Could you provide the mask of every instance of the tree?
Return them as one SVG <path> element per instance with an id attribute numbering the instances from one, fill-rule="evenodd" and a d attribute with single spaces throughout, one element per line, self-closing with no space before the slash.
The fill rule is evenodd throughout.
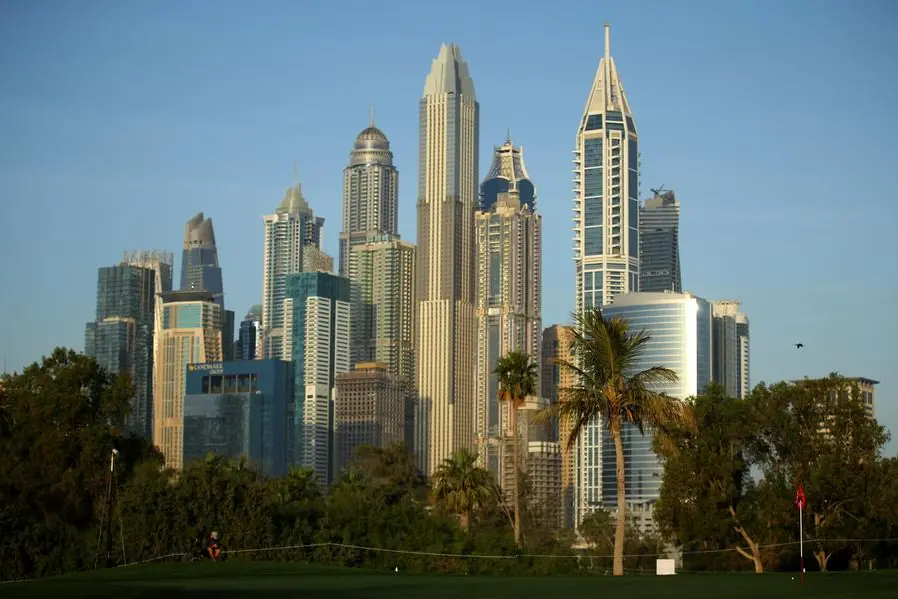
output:
<path id="1" fill-rule="evenodd" d="M 616 457 L 617 523 L 614 548 L 614 576 L 623 575 L 623 557 L 626 517 L 624 456 L 621 433 L 623 424 L 635 425 L 643 434 L 646 426 L 656 430 L 677 423 L 689 422 L 688 407 L 678 400 L 668 397 L 658 391 L 660 385 L 677 381 L 677 375 L 670 369 L 658 366 L 639 370 L 650 337 L 643 331 L 630 331 L 626 321 L 618 317 L 607 319 L 597 308 L 575 315 L 576 323 L 571 344 L 574 361 L 559 359 L 557 363 L 573 372 L 576 381 L 574 386 L 560 390 L 560 401 L 549 408 L 544 417 L 569 418 L 573 425 L 565 447 L 569 452 L 576 439 L 587 424 L 599 418 L 605 424 L 614 444 Z"/>
<path id="2" fill-rule="evenodd" d="M 701 551 L 734 548 L 738 554 L 752 562 L 756 572 L 764 572 L 764 567 L 758 541 L 749 532 L 760 525 L 756 517 L 756 492 L 750 476 L 751 465 L 747 452 L 755 428 L 749 404 L 726 396 L 722 387 L 712 384 L 704 395 L 694 398 L 692 412 L 695 426 L 671 426 L 655 439 L 655 450 L 665 463 L 660 496 L 655 508 L 655 517 L 664 533 L 688 551 Z"/>
<path id="3" fill-rule="evenodd" d="M 457 451 L 439 465 L 433 479 L 433 497 L 436 502 L 458 517 L 463 530 L 468 532 L 474 511 L 485 509 L 499 501 L 499 490 L 489 471 L 477 466 L 477 455 L 465 449 Z"/>
<path id="4" fill-rule="evenodd" d="M 532 362 L 530 356 L 520 351 L 512 351 L 498 360 L 494 372 L 498 379 L 498 401 L 507 403 L 509 407 L 510 422 L 513 438 L 513 460 L 514 464 L 513 483 L 514 536 L 516 545 L 521 546 L 521 506 L 519 486 L 521 476 L 520 471 L 520 448 L 517 418 L 518 411 L 528 396 L 535 394 L 537 377 L 536 364 Z"/>
<path id="5" fill-rule="evenodd" d="M 833 555 L 838 552 L 852 553 L 851 544 L 828 539 L 853 538 L 864 521 L 873 517 L 875 506 L 872 498 L 881 449 L 888 440 L 886 430 L 867 414 L 854 382 L 834 374 L 824 379 L 756 386 L 750 398 L 758 423 L 754 452 L 764 477 L 761 484 L 780 497 L 781 502 L 791 501 L 800 482 L 808 500 L 804 511 L 807 534 L 816 539 L 812 550 L 820 571 L 826 571 Z M 781 514 L 767 514 L 773 522 Z M 788 517 L 795 522 L 794 507 Z"/>

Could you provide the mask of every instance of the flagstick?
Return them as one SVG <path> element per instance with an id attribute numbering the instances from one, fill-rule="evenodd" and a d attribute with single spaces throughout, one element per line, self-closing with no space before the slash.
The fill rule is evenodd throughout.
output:
<path id="1" fill-rule="evenodd" d="M 800 523 L 799 521 L 800 539 L 800 584 L 803 585 L 804 575 L 805 570 L 803 556 L 803 507 L 800 501 L 799 503 L 799 515 Z"/>

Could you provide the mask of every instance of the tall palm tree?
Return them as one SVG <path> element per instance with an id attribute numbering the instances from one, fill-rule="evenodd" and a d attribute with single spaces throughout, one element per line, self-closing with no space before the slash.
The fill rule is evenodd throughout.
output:
<path id="1" fill-rule="evenodd" d="M 439 465 L 433 477 L 433 499 L 458 516 L 463 530 L 468 531 L 472 516 L 475 510 L 484 508 L 498 500 L 498 488 L 489 471 L 477 466 L 477 455 L 465 449 L 457 451 Z"/>
<path id="2" fill-rule="evenodd" d="M 513 455 L 514 465 L 513 486 L 514 534 L 516 545 L 521 546 L 521 524 L 519 483 L 520 471 L 520 460 L 519 437 L 517 423 L 517 416 L 518 410 L 523 404 L 528 396 L 535 394 L 537 377 L 536 364 L 532 362 L 530 356 L 520 351 L 512 351 L 498 360 L 494 372 L 498 379 L 498 401 L 509 403 L 510 425 L 513 437 Z"/>
<path id="3" fill-rule="evenodd" d="M 574 316 L 576 324 L 572 340 L 572 360 L 557 359 L 557 363 L 573 372 L 575 381 L 574 386 L 560 389 L 560 400 L 544 413 L 545 418 L 558 417 L 568 419 L 572 425 L 565 449 L 570 451 L 581 430 L 590 422 L 600 418 L 613 440 L 616 458 L 617 518 L 614 545 L 613 574 L 623 575 L 623 553 L 625 536 L 626 516 L 624 459 L 621 432 L 623 424 L 635 425 L 642 433 L 646 426 L 660 430 L 673 423 L 689 424 L 690 420 L 688 406 L 657 391 L 662 384 L 676 382 L 678 376 L 672 370 L 658 366 L 638 370 L 650 337 L 643 331 L 630 331 L 627 322 L 619 317 L 607 318 L 597 309 L 590 309 Z"/>

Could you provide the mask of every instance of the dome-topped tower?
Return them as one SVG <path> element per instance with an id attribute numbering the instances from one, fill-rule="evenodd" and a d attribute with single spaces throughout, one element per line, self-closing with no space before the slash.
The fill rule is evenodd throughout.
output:
<path id="1" fill-rule="evenodd" d="M 350 165 L 367 164 L 378 164 L 391 166 L 393 157 L 388 139 L 384 133 L 374 125 L 374 114 L 372 106 L 369 126 L 359 133 L 355 141 L 350 160 Z"/>

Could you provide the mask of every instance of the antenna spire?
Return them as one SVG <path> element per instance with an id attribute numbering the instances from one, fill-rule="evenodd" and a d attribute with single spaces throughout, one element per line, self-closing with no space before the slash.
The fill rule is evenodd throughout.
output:
<path id="1" fill-rule="evenodd" d="M 373 101 L 370 105 L 370 119 L 369 126 L 374 128 L 375 124 L 375 117 L 374 104 Z"/>
<path id="2" fill-rule="evenodd" d="M 507 144 L 511 145 L 510 128 L 507 128 L 506 144 Z"/>
<path id="3" fill-rule="evenodd" d="M 610 58 L 610 23 L 606 21 L 604 24 L 604 44 L 605 42 L 604 51 L 604 56 L 606 59 Z"/>

